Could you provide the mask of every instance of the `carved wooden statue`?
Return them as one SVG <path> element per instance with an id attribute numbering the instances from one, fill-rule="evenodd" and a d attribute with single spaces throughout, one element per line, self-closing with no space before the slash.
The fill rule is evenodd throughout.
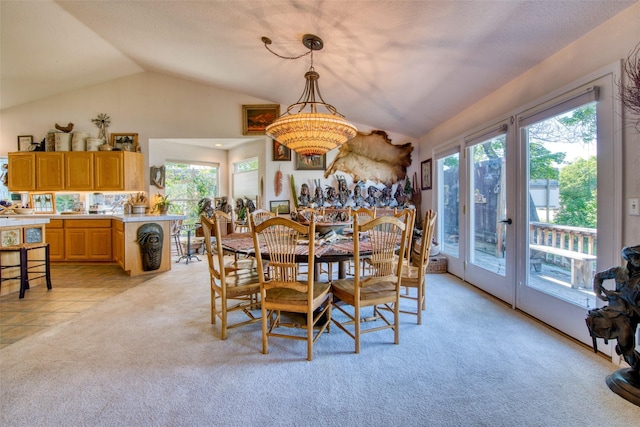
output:
<path id="1" fill-rule="evenodd" d="M 139 245 L 142 262 L 142 267 L 143 271 L 151 271 L 159 269 L 161 265 L 163 248 L 163 229 L 159 224 L 153 223 L 146 223 L 139 227 L 137 231 L 137 241 Z"/>

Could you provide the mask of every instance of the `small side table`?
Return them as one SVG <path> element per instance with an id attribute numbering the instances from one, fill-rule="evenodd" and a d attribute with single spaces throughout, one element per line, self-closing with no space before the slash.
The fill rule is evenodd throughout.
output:
<path id="1" fill-rule="evenodd" d="M 187 234 L 187 244 L 186 253 L 180 256 L 176 262 L 179 263 L 183 259 L 185 259 L 185 264 L 188 264 L 190 260 L 195 259 L 198 261 L 202 261 L 200 259 L 191 248 L 191 233 L 198 228 L 201 227 L 201 224 L 193 224 L 191 225 L 182 225 L 181 228 L 182 230 L 186 230 Z"/>

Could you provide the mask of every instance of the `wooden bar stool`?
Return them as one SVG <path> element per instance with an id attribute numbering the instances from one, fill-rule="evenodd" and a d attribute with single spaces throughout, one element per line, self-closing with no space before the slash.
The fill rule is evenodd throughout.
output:
<path id="1" fill-rule="evenodd" d="M 26 289 L 29 289 L 29 281 L 45 277 L 47 289 L 52 289 L 50 271 L 50 252 L 48 243 L 34 243 L 32 244 L 23 244 L 4 247 L 0 247 L 0 283 L 11 280 L 20 280 L 19 299 L 24 298 Z M 34 252 L 39 249 L 44 251 L 44 258 L 41 258 L 37 255 L 31 255 L 33 250 Z"/>

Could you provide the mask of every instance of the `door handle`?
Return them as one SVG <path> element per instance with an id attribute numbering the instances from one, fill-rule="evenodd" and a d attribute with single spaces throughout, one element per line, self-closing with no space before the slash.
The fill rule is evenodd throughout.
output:
<path id="1" fill-rule="evenodd" d="M 509 225 L 511 225 L 513 221 L 511 220 L 513 219 L 509 218 L 505 220 L 501 220 L 500 222 L 503 223 L 505 223 Z"/>

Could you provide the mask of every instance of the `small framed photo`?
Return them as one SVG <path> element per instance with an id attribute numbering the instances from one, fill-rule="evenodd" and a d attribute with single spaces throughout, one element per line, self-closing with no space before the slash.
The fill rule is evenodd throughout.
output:
<path id="1" fill-rule="evenodd" d="M 432 159 L 428 159 L 421 162 L 421 190 L 432 190 Z"/>
<path id="2" fill-rule="evenodd" d="M 289 200 L 278 200 L 274 201 L 270 201 L 270 211 L 274 213 L 281 214 L 290 214 L 290 204 Z"/>
<path id="3" fill-rule="evenodd" d="M 33 143 L 33 136 L 31 135 L 21 135 L 17 137 L 18 143 L 18 151 L 33 151 L 33 149 L 31 146 Z"/>
<path id="4" fill-rule="evenodd" d="M 273 142 L 273 161 L 291 161 L 291 150 L 276 140 L 272 140 Z"/>
<path id="5" fill-rule="evenodd" d="M 265 135 L 265 128 L 280 116 L 280 104 L 262 104 L 260 105 L 242 105 L 243 123 L 243 135 Z"/>
<path id="6" fill-rule="evenodd" d="M 295 155 L 295 170 L 326 170 L 326 154 L 319 156 L 302 156 L 296 152 Z"/>
<path id="7" fill-rule="evenodd" d="M 111 135 L 110 144 L 114 149 L 118 149 L 123 151 L 139 152 L 138 137 L 138 133 L 112 133 Z"/>
<path id="8" fill-rule="evenodd" d="M 30 206 L 34 211 L 35 214 L 56 214 L 55 199 L 54 193 L 30 193 Z"/>

